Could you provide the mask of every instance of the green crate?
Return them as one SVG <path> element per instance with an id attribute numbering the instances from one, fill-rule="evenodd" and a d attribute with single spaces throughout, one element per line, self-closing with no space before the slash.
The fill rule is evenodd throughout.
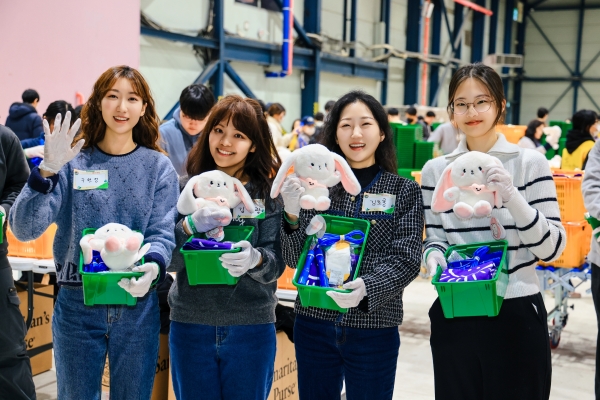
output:
<path id="1" fill-rule="evenodd" d="M 561 129 L 561 138 L 566 138 L 568 131 L 572 129 L 572 124 L 571 122 L 561 121 L 549 121 L 548 125 L 551 126 L 559 126 Z"/>
<path id="2" fill-rule="evenodd" d="M 507 256 L 508 242 L 502 239 L 501 241 L 487 242 L 450 246 L 445 254 L 446 258 L 455 250 L 465 254 L 472 255 L 475 250 L 482 246 L 490 246 L 490 251 L 504 251 L 501 263 L 493 279 L 485 281 L 447 282 L 440 283 L 439 279 L 443 269 L 439 266 L 432 282 L 438 293 L 445 318 L 480 316 L 494 317 L 498 315 L 505 295 L 508 284 Z"/>
<path id="3" fill-rule="evenodd" d="M 183 256 L 189 283 L 190 286 L 199 285 L 236 285 L 240 278 L 231 276 L 226 268 L 222 267 L 221 261 L 219 259 L 222 254 L 239 252 L 242 249 L 237 248 L 232 250 L 186 250 L 180 249 L 180 252 Z M 234 242 L 234 243 L 245 240 L 249 241 L 254 230 L 254 226 L 225 226 L 223 229 L 225 234 L 224 241 Z M 205 234 L 199 233 L 189 238 L 188 242 L 194 237 L 206 239 Z"/>
<path id="4" fill-rule="evenodd" d="M 410 174 L 414 171 L 420 171 L 420 169 L 401 168 L 397 170 L 398 175 L 404 178 L 414 180 L 416 179 Z"/>
<path id="5" fill-rule="evenodd" d="M 441 122 L 433 122 L 431 125 L 431 130 L 432 132 L 443 123 Z"/>
<path id="6" fill-rule="evenodd" d="M 417 141 L 415 145 L 414 168 L 421 169 L 429 160 L 433 159 L 433 154 L 435 142 L 431 142 Z"/>
<path id="7" fill-rule="evenodd" d="M 391 123 L 392 130 L 394 137 L 394 142 L 396 149 L 397 163 L 399 168 L 414 168 L 414 164 L 415 150 L 414 143 L 422 140 L 423 136 L 422 126 L 420 124 L 410 125 L 404 125 Z"/>
<path id="8" fill-rule="evenodd" d="M 84 298 L 84 303 L 86 306 L 103 305 L 123 305 L 134 306 L 137 302 L 137 298 L 132 295 L 118 285 L 119 280 L 126 278 L 141 277 L 145 272 L 83 272 L 83 254 L 80 250 L 79 271 L 82 279 Z M 95 233 L 96 229 L 88 228 L 83 230 L 82 236 Z M 143 264 L 144 259 L 140 260 Z"/>
<path id="9" fill-rule="evenodd" d="M 298 293 L 302 306 L 307 307 L 314 307 L 338 311 L 345 314 L 348 310 L 347 308 L 340 308 L 334 300 L 325 293 L 329 291 L 335 291 L 348 294 L 350 290 L 301 285 L 296 282 L 302 272 L 308 251 L 314 237 L 314 234 L 306 239 L 302 252 L 299 258 L 292 283 L 297 287 Z M 325 220 L 327 225 L 325 232 L 340 235 L 344 235 L 354 230 L 359 230 L 364 233 L 365 238 L 359 254 L 359 259 L 354 273 L 353 280 L 359 276 L 359 272 L 370 228 L 370 223 L 366 220 L 335 216 L 323 214 L 322 216 Z"/>

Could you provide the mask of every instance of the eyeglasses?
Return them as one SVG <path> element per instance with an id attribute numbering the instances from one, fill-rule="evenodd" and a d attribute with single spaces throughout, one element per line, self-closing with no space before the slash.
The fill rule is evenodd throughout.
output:
<path id="1" fill-rule="evenodd" d="M 478 98 L 472 103 L 468 103 L 462 100 L 457 100 L 451 103 L 450 107 L 453 114 L 458 115 L 462 115 L 468 112 L 469 106 L 473 106 L 473 107 L 477 113 L 483 113 L 488 111 L 491 107 L 493 100 L 486 98 Z"/>

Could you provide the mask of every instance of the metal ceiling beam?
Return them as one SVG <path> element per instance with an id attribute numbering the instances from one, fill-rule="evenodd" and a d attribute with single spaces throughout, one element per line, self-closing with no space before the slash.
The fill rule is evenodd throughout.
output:
<path id="1" fill-rule="evenodd" d="M 554 6 L 547 6 L 535 8 L 533 9 L 537 12 L 548 11 L 578 11 L 580 8 L 580 6 L 574 5 L 558 5 Z M 595 4 L 597 5 L 586 5 L 584 10 L 600 9 L 600 4 Z"/>
<path id="2" fill-rule="evenodd" d="M 581 0 L 580 4 L 579 15 L 579 20 L 576 53 L 575 70 L 572 74 L 576 77 L 581 77 L 580 68 L 581 60 L 582 40 L 583 26 L 584 22 L 585 0 Z M 573 100 L 573 114 L 577 112 L 579 88 L 581 87 L 581 81 L 574 81 L 573 84 L 574 93 Z"/>

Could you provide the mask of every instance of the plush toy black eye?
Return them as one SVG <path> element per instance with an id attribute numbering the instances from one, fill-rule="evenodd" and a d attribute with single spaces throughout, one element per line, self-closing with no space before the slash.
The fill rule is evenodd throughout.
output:
<path id="1" fill-rule="evenodd" d="M 314 163 L 311 163 L 311 166 L 314 166 Z"/>
<path id="2" fill-rule="evenodd" d="M 324 164 L 325 168 L 327 168 L 327 164 L 326 163 Z"/>
<path id="3" fill-rule="evenodd" d="M 483 170 L 480 166 L 479 169 L 480 171 L 484 171 Z"/>
<path id="4" fill-rule="evenodd" d="M 210 184 L 213 185 L 213 181 L 210 181 Z"/>
<path id="5" fill-rule="evenodd" d="M 463 173 L 466 173 L 466 169 L 463 169 Z"/>

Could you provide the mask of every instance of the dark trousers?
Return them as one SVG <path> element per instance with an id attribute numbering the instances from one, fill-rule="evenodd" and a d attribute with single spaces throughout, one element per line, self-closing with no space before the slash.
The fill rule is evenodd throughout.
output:
<path id="1" fill-rule="evenodd" d="M 299 399 L 304 400 L 339 400 L 344 378 L 346 385 L 346 400 L 392 400 L 400 342 L 398 327 L 374 329 L 363 329 L 340 326 L 333 322 L 309 317 L 297 314 L 294 329 L 294 340 L 298 370 Z"/>
<path id="2" fill-rule="evenodd" d="M 591 287 L 593 300 L 596 312 L 599 330 L 597 338 L 596 360 L 595 383 L 595 389 L 596 399 L 600 400 L 600 369 L 599 371 L 600 363 L 600 270 L 598 265 L 592 263 L 591 272 L 592 276 Z"/>
<path id="3" fill-rule="evenodd" d="M 439 298 L 434 302 L 429 312 L 431 323 L 431 346 L 434 366 L 435 396 L 436 400 L 546 400 L 550 397 L 551 377 L 551 359 L 546 312 L 541 293 L 529 296 L 504 300 L 498 317 L 461 317 L 448 319 L 444 317 Z"/>
<path id="4" fill-rule="evenodd" d="M 36 397 L 29 358 L 27 354 L 25 342 L 26 329 L 23 317 L 19 309 L 20 302 L 14 285 L 11 268 L 6 256 L 2 255 L 0 259 L 0 315 L 2 320 L 0 330 L 0 400 L 6 400 L 35 399 Z"/>

